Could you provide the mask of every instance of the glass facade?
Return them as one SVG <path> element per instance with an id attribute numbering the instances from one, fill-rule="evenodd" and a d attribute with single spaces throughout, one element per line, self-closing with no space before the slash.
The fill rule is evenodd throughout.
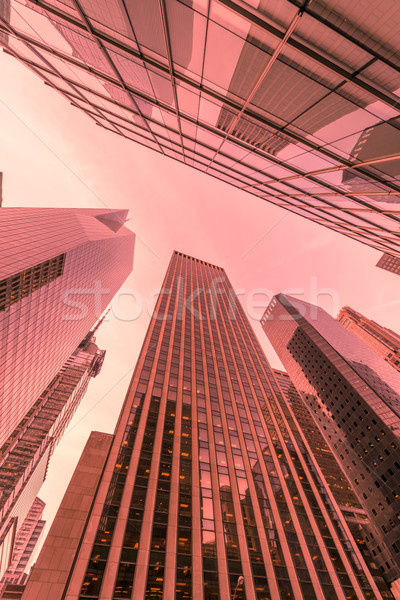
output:
<path id="1" fill-rule="evenodd" d="M 43 512 L 45 504 L 40 498 L 36 497 L 16 537 L 11 563 L 0 582 L 0 598 L 2 592 L 6 587 L 8 583 L 13 584 L 20 584 L 26 577 L 25 571 L 29 562 L 33 552 L 42 533 L 45 523 L 42 519 Z"/>
<path id="2" fill-rule="evenodd" d="M 274 369 L 274 373 L 282 391 L 293 412 L 299 426 L 310 449 L 312 455 L 318 464 L 324 477 L 338 504 L 349 528 L 352 533 L 369 568 L 374 577 L 374 581 L 383 591 L 388 589 L 366 541 L 373 535 L 365 509 L 361 505 L 350 485 L 348 479 L 343 472 L 315 422 L 302 398 L 291 381 L 287 373 Z"/>
<path id="3" fill-rule="evenodd" d="M 341 509 L 346 511 L 357 510 L 360 514 L 364 512 L 342 471 L 310 414 L 307 408 L 290 379 L 287 373 L 274 369 L 274 373 L 285 397 L 291 407 L 299 425 L 309 445 L 313 456 L 317 461 L 320 468 Z"/>
<path id="4" fill-rule="evenodd" d="M 132 269 L 134 234 L 123 226 L 128 211 L 91 209 L 2 208 L 0 214 L 0 577 L 10 564 L 15 537 L 27 515 L 46 475 L 48 460 L 86 390 L 89 379 L 99 371 L 104 355 L 87 335 Z"/>
<path id="5" fill-rule="evenodd" d="M 400 549 L 398 544 L 400 521 L 400 499 L 397 479 L 400 466 L 399 416 L 400 412 L 400 375 L 378 355 L 322 309 L 291 297 L 280 294 L 272 300 L 261 321 L 264 330 L 279 356 L 296 388 L 326 441 L 344 471 L 360 502 L 369 515 L 372 533 L 365 538 L 376 563 L 382 571 L 387 582 L 392 585 L 400 576 Z"/>
<path id="6" fill-rule="evenodd" d="M 123 226 L 128 212 L 99 209 L 3 208 L 0 213 L 0 457 L 3 452 L 3 446 L 97 320 L 132 269 L 134 242 L 134 234 Z"/>
<path id="7" fill-rule="evenodd" d="M 400 258 L 399 165 L 399 44 L 400 17 L 397 0 L 274 0 L 158 0 L 106 1 L 79 0 L 3 1 L 9 8 L 0 19 L 3 46 L 12 54 L 100 126 L 218 178 L 283 208 Z"/>
<path id="8" fill-rule="evenodd" d="M 16 274 L 4 280 L 0 281 L 0 310 L 5 310 L 12 304 L 31 294 L 35 290 L 49 283 L 62 275 L 65 261 L 65 253 L 54 258 Z"/>
<path id="9" fill-rule="evenodd" d="M 400 371 L 400 335 L 391 330 L 380 325 L 349 307 L 343 307 L 340 312 L 337 319 L 343 326 L 354 334 L 398 371 Z"/>
<path id="10" fill-rule="evenodd" d="M 5 547 L 8 533 L 12 526 L 15 530 L 17 543 L 21 530 L 35 503 L 35 498 L 46 476 L 48 462 L 51 456 L 87 390 L 90 379 L 98 374 L 106 352 L 97 348 L 93 335 L 89 334 L 70 357 L 50 384 L 43 392 L 12 434 L 3 445 L 0 459 L 0 548 Z M 15 545 L 11 544 L 8 555 L 0 569 L 0 577 L 2 576 L 16 550 Z"/>
<path id="11" fill-rule="evenodd" d="M 122 598 L 170 600 L 313 600 L 370 600 L 391 596 L 386 590 L 380 591 L 367 567 L 345 519 L 313 455 L 274 374 L 267 361 L 223 269 L 177 252 L 173 254 L 117 425 L 112 446 L 95 495 L 86 504 L 91 507 L 74 557 L 63 562 L 61 549 L 55 560 L 71 565 L 56 588 L 50 585 L 59 574 L 49 557 L 49 548 L 61 548 L 67 504 L 54 522 L 48 549 L 45 543 L 23 598 L 44 598 L 52 589 L 52 600 L 118 599 Z"/>

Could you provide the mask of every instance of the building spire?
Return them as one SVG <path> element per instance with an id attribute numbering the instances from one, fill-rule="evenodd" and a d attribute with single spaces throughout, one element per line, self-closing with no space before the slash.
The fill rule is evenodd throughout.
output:
<path id="1" fill-rule="evenodd" d="M 102 324 L 109 313 L 111 309 L 110 307 L 105 314 L 99 320 L 91 331 L 91 336 L 93 336 Z"/>

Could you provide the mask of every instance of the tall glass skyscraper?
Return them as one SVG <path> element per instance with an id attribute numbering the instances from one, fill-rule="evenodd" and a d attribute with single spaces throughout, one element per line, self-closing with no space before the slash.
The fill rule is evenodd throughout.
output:
<path id="1" fill-rule="evenodd" d="M 374 321 L 366 317 L 360 313 L 349 307 L 343 307 L 338 315 L 337 319 L 343 326 L 354 334 L 397 370 L 400 371 L 400 335 L 389 329 L 380 325 Z"/>
<path id="2" fill-rule="evenodd" d="M 335 456 L 329 447 L 303 399 L 294 386 L 287 373 L 274 369 L 274 373 L 284 396 L 289 404 L 314 458 L 317 462 L 326 481 L 334 496 L 367 564 L 374 577 L 376 583 L 382 582 L 382 575 L 378 567 L 366 541 L 370 539 L 373 532 L 370 526 L 370 520 L 360 502 L 352 489 L 348 480 L 341 469 Z"/>
<path id="3" fill-rule="evenodd" d="M 98 349 L 92 334 L 89 334 L 69 358 L 50 384 L 46 388 L 3 446 L 0 457 L 0 578 L 13 561 L 16 550 L 15 545 L 24 523 L 35 502 L 35 498 L 44 482 L 51 456 L 87 390 L 90 379 L 99 373 L 106 352 Z"/>
<path id="4" fill-rule="evenodd" d="M 400 491 L 398 487 L 398 476 L 400 464 L 400 374 L 382 358 L 322 309 L 280 293 L 271 302 L 261 320 L 262 326 L 309 411 L 331 449 L 347 475 L 359 500 L 368 513 L 373 533 L 367 540 L 375 561 L 380 567 L 396 598 L 400 598 Z"/>
<path id="5" fill-rule="evenodd" d="M 0 578 L 10 564 L 15 539 L 45 478 L 49 459 L 85 392 L 90 378 L 98 373 L 104 356 L 88 333 L 132 269 L 134 234 L 123 226 L 128 211 L 89 209 L 1 208 L 0 215 Z"/>
<path id="6" fill-rule="evenodd" d="M 399 118 L 394 118 L 393 120 L 379 123 L 370 127 L 362 131 L 353 149 L 352 153 L 357 160 L 361 162 L 374 162 L 376 158 L 385 156 L 393 158 L 381 162 L 380 167 L 381 171 L 391 178 L 397 179 L 400 174 L 400 133 L 399 128 L 400 122 Z M 359 176 L 358 172 L 350 169 L 343 172 L 343 182 L 347 184 L 352 191 L 356 192 L 365 188 L 365 180 Z M 378 194 L 374 197 L 376 201 L 391 202 L 390 195 Z M 394 196 L 392 201 L 397 202 Z"/>
<path id="7" fill-rule="evenodd" d="M 284 395 L 286 400 L 290 405 L 302 431 L 309 445 L 313 456 L 317 461 L 326 480 L 344 514 L 356 511 L 360 516 L 360 521 L 365 520 L 363 516 L 365 513 L 350 486 L 317 426 L 287 373 L 274 369 L 275 376 Z"/>
<path id="8" fill-rule="evenodd" d="M 13 554 L 12 561 L 0 582 L 0 598 L 3 590 L 6 590 L 8 584 L 18 585 L 23 584 L 27 577 L 26 569 L 38 542 L 43 532 L 45 522 L 42 518 L 45 504 L 40 498 L 36 497 L 16 537 Z"/>
<path id="9" fill-rule="evenodd" d="M 128 211 L 99 209 L 12 208 L 7 207 L 0 210 L 0 449 L 96 322 L 132 269 L 135 235 L 123 225 Z"/>
<path id="10" fill-rule="evenodd" d="M 24 600 L 37 600 L 48 597 L 54 600 L 112 599 L 246 600 L 361 600 L 388 597 L 368 570 L 341 511 L 269 365 L 223 269 L 175 251 L 172 257 L 113 437 L 95 432 L 90 438 L 26 588 Z"/>
<path id="11" fill-rule="evenodd" d="M 400 20 L 397 0 L 273 0 L 157 0 L 105 1 L 11 0 L 11 15 L 4 10 L 0 22 L 4 47 L 76 107 L 84 111 L 96 124 L 227 182 L 265 200 L 396 257 L 400 257 L 399 170 L 398 128 L 400 76 L 398 63 Z M 374 143 L 383 137 L 386 143 Z"/>

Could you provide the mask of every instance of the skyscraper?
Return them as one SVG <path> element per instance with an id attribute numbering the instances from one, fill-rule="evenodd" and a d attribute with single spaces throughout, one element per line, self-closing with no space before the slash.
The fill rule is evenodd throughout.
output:
<path id="1" fill-rule="evenodd" d="M 379 168 L 383 175 L 393 179 L 398 179 L 400 172 L 400 120 L 397 118 L 371 126 L 362 131 L 352 151 L 352 155 L 360 162 L 367 162 L 373 166 L 376 160 Z M 356 193 L 364 189 L 367 183 L 364 177 L 356 171 L 350 169 L 343 172 L 343 183 L 347 185 L 350 190 Z M 374 200 L 378 202 L 393 202 L 398 203 L 399 199 L 397 195 L 391 196 L 387 194 L 377 192 L 374 196 Z M 386 156 L 386 160 L 379 160 Z"/>
<path id="2" fill-rule="evenodd" d="M 392 255 L 388 253 L 384 253 L 378 262 L 376 266 L 377 266 L 390 272 L 400 275 L 400 257 Z"/>
<path id="3" fill-rule="evenodd" d="M 294 298 L 280 294 L 274 297 L 262 318 L 262 326 L 295 386 L 309 410 L 329 446 L 347 475 L 362 505 L 368 513 L 373 533 L 367 541 L 376 562 L 382 570 L 396 597 L 399 598 L 400 556 L 400 497 L 397 478 L 400 467 L 400 375 L 370 348 L 320 308 Z"/>
<path id="4" fill-rule="evenodd" d="M 24 5 L 13 0 L 10 20 L 0 17 L 0 30 L 6 36 L 2 43 L 13 55 L 100 126 L 207 173 L 274 204 L 394 256 L 400 257 L 398 201 L 400 189 L 396 171 L 387 170 L 387 148 L 378 146 L 373 157 L 361 154 L 357 142 L 365 130 L 384 131 L 388 139 L 395 139 L 400 109 L 397 92 L 400 87 L 399 69 L 395 59 L 399 46 L 400 17 L 397 0 L 325 0 L 284 0 L 249 2 L 218 1 L 208 4 L 202 0 L 166 0 L 92 2 L 84 0 L 61 3 L 54 0 L 28 0 Z M 361 180 L 355 189 L 345 175 L 348 171 Z"/>
<path id="5" fill-rule="evenodd" d="M 368 318 L 353 309 L 349 307 L 343 307 L 338 315 L 337 319 L 343 326 L 354 334 L 397 370 L 400 371 L 400 335 Z"/>
<path id="6" fill-rule="evenodd" d="M 285 397 L 290 406 L 309 445 L 313 456 L 317 461 L 325 478 L 337 501 L 342 511 L 348 511 L 357 510 L 362 514 L 364 512 L 361 506 L 328 446 L 299 394 L 290 379 L 287 373 L 274 369 L 274 374 Z"/>
<path id="7" fill-rule="evenodd" d="M 35 499 L 46 476 L 49 461 L 54 450 L 86 392 L 90 379 L 99 373 L 104 359 L 105 351 L 99 350 L 92 334 L 88 334 L 52 381 L 46 388 L 12 434 L 3 445 L 0 461 L 0 578 L 9 567 L 16 549 L 14 541 L 18 536 L 33 506 Z"/>
<path id="8" fill-rule="evenodd" d="M 379 569 L 372 554 L 369 550 L 366 540 L 370 538 L 371 534 L 370 521 L 365 510 L 361 505 L 339 465 L 333 453 L 329 447 L 300 395 L 291 381 L 287 373 L 274 369 L 274 374 L 285 397 L 290 406 L 313 456 L 316 461 L 340 508 L 348 526 L 376 582 L 381 581 L 382 577 Z"/>
<path id="9" fill-rule="evenodd" d="M 128 212 L 100 209 L 13 208 L 7 207 L 0 210 L 0 449 L 99 318 L 132 269 L 134 234 L 123 226 Z"/>
<path id="10" fill-rule="evenodd" d="M 235 598 L 251 600 L 380 599 L 390 593 L 380 592 L 363 559 L 338 506 L 278 384 L 223 269 L 175 251 L 172 257 L 113 437 L 97 433 L 91 435 L 26 588 L 23 600 L 37 600 L 48 597 L 57 600 L 134 598 L 216 600 Z"/>
<path id="11" fill-rule="evenodd" d="M 2 591 L 6 588 L 7 584 L 12 584 L 19 585 L 25 582 L 27 575 L 25 571 L 37 544 L 43 532 L 45 522 L 42 518 L 45 504 L 40 498 L 36 497 L 16 537 L 13 554 L 12 561 L 0 582 L 0 598 Z"/>
<path id="12" fill-rule="evenodd" d="M 3 208 L 0 212 L 0 539 L 0 578 L 10 564 L 16 535 L 25 519 L 45 477 L 49 458 L 85 392 L 90 378 L 99 371 L 104 355 L 93 342 L 89 331 L 132 269 L 134 234 L 124 227 L 127 211 L 87 209 Z"/>
<path id="13" fill-rule="evenodd" d="M 364 108 L 368 105 L 368 96 L 359 90 L 355 98 L 345 98 L 339 94 L 327 96 L 321 100 L 320 90 L 313 76 L 306 77 L 298 61 L 301 54 L 292 53 L 290 62 L 283 49 L 279 60 L 269 62 L 266 56 L 271 56 L 275 48 L 273 33 L 281 38 L 276 30 L 272 32 L 272 21 L 276 27 L 279 23 L 279 10 L 272 11 L 268 0 L 259 0 L 256 11 L 242 8 L 240 15 L 246 16 L 249 26 L 245 43 L 238 58 L 229 86 L 228 95 L 233 98 L 246 98 L 256 89 L 257 100 L 255 104 L 263 109 L 264 114 L 277 115 L 288 123 L 295 122 L 298 129 L 313 134 L 347 114 L 354 112 L 357 106 Z M 221 111 L 217 126 L 251 145 L 265 150 L 274 156 L 294 142 L 290 134 L 285 134 L 285 127 L 280 131 L 263 122 L 244 113 L 238 116 L 237 112 L 227 103 Z M 256 21 L 264 16 L 270 19 L 265 19 L 263 26 L 270 36 L 264 34 L 264 39 L 260 34 L 260 22 Z M 309 3 L 303 2 L 305 9 Z M 268 71 L 267 77 L 264 72 L 267 67 Z"/>

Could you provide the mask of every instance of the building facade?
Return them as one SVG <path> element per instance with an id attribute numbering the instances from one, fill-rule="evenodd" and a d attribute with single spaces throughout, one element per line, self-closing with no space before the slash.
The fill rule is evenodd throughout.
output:
<path id="1" fill-rule="evenodd" d="M 294 298 L 280 294 L 273 298 L 261 321 L 264 330 L 281 360 L 286 370 L 330 448 L 347 476 L 361 504 L 369 514 L 372 533 L 366 539 L 375 561 L 382 571 L 396 598 L 399 598 L 400 555 L 400 491 L 398 487 L 398 474 L 400 466 L 400 375 L 370 348 L 320 308 Z"/>
<path id="2" fill-rule="evenodd" d="M 393 366 L 396 370 L 400 371 L 400 335 L 391 330 L 380 325 L 349 307 L 343 307 L 339 313 L 337 319 L 343 326 L 354 334 L 386 361 Z"/>
<path id="3" fill-rule="evenodd" d="M 400 257 L 388 253 L 384 253 L 378 262 L 376 266 L 383 269 L 396 274 L 400 275 Z"/>
<path id="4" fill-rule="evenodd" d="M 394 144 L 374 144 L 374 154 L 361 152 L 359 141 L 365 130 L 379 137 L 383 130 L 385 140 L 395 140 L 398 132 L 400 75 L 395 56 L 400 49 L 400 19 L 397 0 L 361 0 L 352 3 L 345 0 L 283 0 L 254 2 L 189 0 L 147 0 L 145 6 L 139 1 L 104 0 L 95 3 L 85 0 L 60 3 L 55 0 L 29 0 L 24 4 L 11 0 L 12 11 L 0 16 L 1 41 L 9 52 L 101 126 L 304 217 L 396 257 L 400 257 L 399 211 L 399 182 L 395 165 L 399 152 Z"/>
<path id="5" fill-rule="evenodd" d="M 88 334 L 71 356 L 50 384 L 46 388 L 3 446 L 0 461 L 0 577 L 14 564 L 17 543 L 23 527 L 35 504 L 35 499 L 45 479 L 50 458 L 87 390 L 90 379 L 99 373 L 104 359 L 105 351 L 98 349 L 92 334 Z"/>
<path id="6" fill-rule="evenodd" d="M 123 225 L 128 212 L 99 209 L 13 208 L 7 207 L 0 210 L 0 450 L 7 440 L 99 318 L 132 269 L 134 244 L 134 234 Z"/>
<path id="7" fill-rule="evenodd" d="M 8 584 L 15 585 L 23 585 L 27 577 L 26 571 L 30 560 L 40 538 L 43 532 L 45 522 L 42 518 L 45 504 L 40 498 L 36 497 L 16 537 L 13 553 L 12 561 L 0 582 L 0 598 L 2 591 L 6 589 Z"/>
<path id="8" fill-rule="evenodd" d="M 377 158 L 379 164 L 379 157 L 386 157 L 386 160 L 381 161 L 378 169 L 389 178 L 398 179 L 400 172 L 400 133 L 399 129 L 400 121 L 398 118 L 371 126 L 362 131 L 352 151 L 353 156 L 359 161 L 374 164 Z M 352 191 L 356 193 L 365 188 L 365 179 L 356 171 L 350 169 L 343 172 L 343 181 Z M 395 195 L 392 199 L 390 195 L 377 193 L 374 197 L 375 202 L 397 202 Z"/>
<path id="9" fill-rule="evenodd" d="M 49 458 L 86 390 L 89 379 L 99 371 L 104 355 L 93 342 L 90 331 L 132 269 L 134 234 L 124 227 L 127 211 L 92 209 L 1 208 L 0 217 L 0 578 L 10 564 L 16 536 L 29 511 L 45 477 Z"/>
<path id="10" fill-rule="evenodd" d="M 314 458 L 318 464 L 325 479 L 337 502 L 349 528 L 376 582 L 382 582 L 382 574 L 365 540 L 370 539 L 372 531 L 369 518 L 353 490 L 346 476 L 311 415 L 307 406 L 291 381 L 287 373 L 279 370 L 274 369 L 274 373 L 284 396 L 290 406 Z"/>
<path id="11" fill-rule="evenodd" d="M 38 600 L 49 596 L 54 600 L 143 598 L 187 600 L 268 600 L 351 600 L 379 599 L 390 596 L 368 570 L 341 511 L 301 431 L 223 269 L 175 251 L 172 257 L 113 437 L 92 433 L 25 590 L 24 600 Z"/>

